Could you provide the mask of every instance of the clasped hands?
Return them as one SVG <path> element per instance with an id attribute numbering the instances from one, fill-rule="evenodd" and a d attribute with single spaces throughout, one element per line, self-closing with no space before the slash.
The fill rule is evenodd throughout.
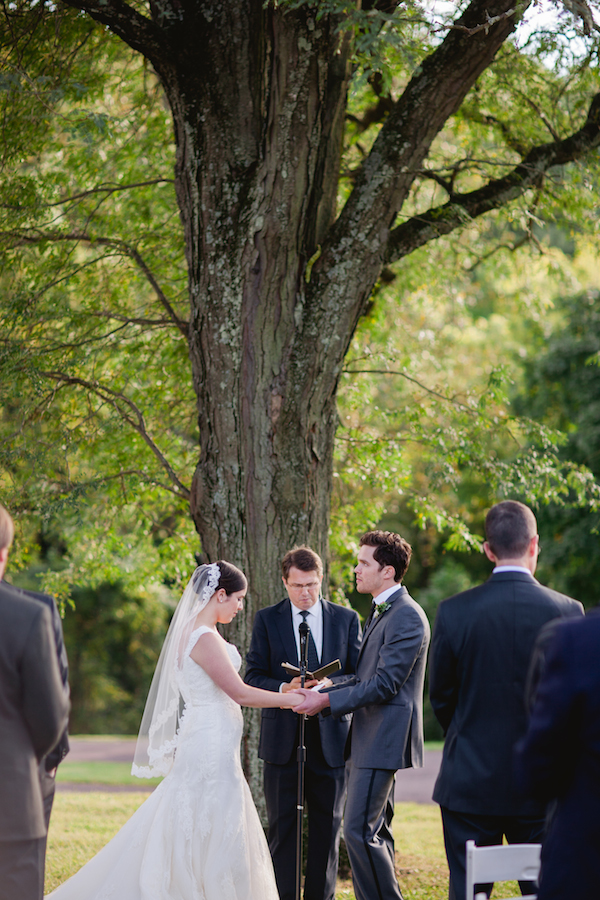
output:
<path id="1" fill-rule="evenodd" d="M 300 676 L 296 676 L 287 684 L 282 687 L 282 692 L 289 694 L 289 708 L 300 714 L 305 714 L 311 716 L 317 715 L 320 711 L 329 705 L 329 696 L 327 692 L 323 693 L 322 689 L 331 685 L 332 681 L 326 677 L 320 681 L 314 679 L 306 680 L 302 689 Z"/>

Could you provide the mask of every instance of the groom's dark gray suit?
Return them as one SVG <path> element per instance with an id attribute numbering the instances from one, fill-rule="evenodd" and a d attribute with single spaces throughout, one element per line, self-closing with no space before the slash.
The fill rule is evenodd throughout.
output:
<path id="1" fill-rule="evenodd" d="M 388 599 L 389 608 L 371 621 L 365 629 L 354 678 L 342 685 L 331 688 L 329 694 L 331 714 L 337 718 L 353 711 L 353 720 L 347 744 L 347 799 L 344 823 L 344 836 L 349 855 L 357 900 L 396 900 L 401 896 L 394 870 L 394 846 L 390 828 L 393 811 L 394 774 L 397 769 L 423 766 L 423 737 L 422 704 L 426 657 L 430 634 L 429 623 L 422 608 L 411 598 L 406 588 L 401 585 Z"/>

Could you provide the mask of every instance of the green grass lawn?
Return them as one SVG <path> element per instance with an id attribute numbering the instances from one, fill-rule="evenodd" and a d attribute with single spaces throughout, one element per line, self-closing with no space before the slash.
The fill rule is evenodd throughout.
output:
<path id="1" fill-rule="evenodd" d="M 107 843 L 146 798 L 145 793 L 73 792 L 60 793 L 60 788 L 56 796 L 49 835 L 46 876 L 46 891 L 50 892 L 75 872 Z M 396 843 L 398 876 L 406 900 L 447 900 L 447 869 L 444 851 L 440 815 L 437 806 L 408 803 L 396 804 L 394 831 Z M 339 880 L 336 895 L 337 900 L 355 900 L 351 881 Z M 492 896 L 499 898 L 518 895 L 518 886 L 500 885 Z"/>
<path id="2" fill-rule="evenodd" d="M 142 786 L 147 785 L 151 787 L 156 785 L 162 780 L 161 778 L 141 779 L 131 775 L 131 764 L 124 762 L 71 762 L 67 759 L 59 767 L 57 771 L 57 781 L 86 784 L 135 785 Z"/>

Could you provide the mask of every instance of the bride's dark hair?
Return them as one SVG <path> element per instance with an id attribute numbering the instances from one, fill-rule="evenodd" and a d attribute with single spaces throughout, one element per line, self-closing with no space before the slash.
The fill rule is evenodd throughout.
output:
<path id="1" fill-rule="evenodd" d="M 217 586 L 215 590 L 224 589 L 228 595 L 243 590 L 247 590 L 247 580 L 244 574 L 240 569 L 224 560 L 218 560 L 217 564 L 220 570 L 220 577 Z"/>

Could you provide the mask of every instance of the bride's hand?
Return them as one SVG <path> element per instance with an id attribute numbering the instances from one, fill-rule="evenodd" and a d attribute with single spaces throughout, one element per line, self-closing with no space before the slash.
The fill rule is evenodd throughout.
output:
<path id="1" fill-rule="evenodd" d="M 292 709 L 301 704 L 304 698 L 302 694 L 293 691 L 289 691 L 281 696 L 285 696 L 285 704 L 282 704 L 281 708 L 288 708 Z"/>

